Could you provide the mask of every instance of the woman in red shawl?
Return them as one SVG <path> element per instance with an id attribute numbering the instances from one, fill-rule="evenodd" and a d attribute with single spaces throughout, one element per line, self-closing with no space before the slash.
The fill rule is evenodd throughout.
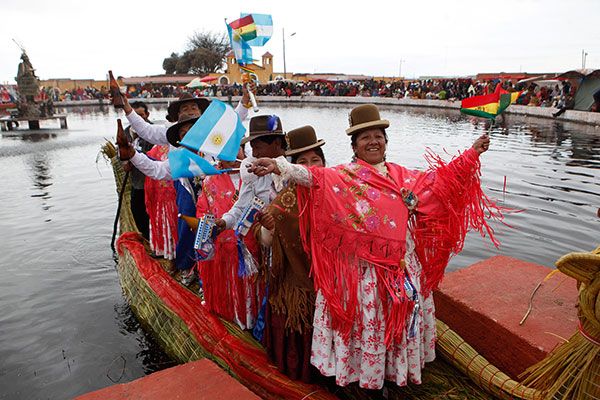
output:
<path id="1" fill-rule="evenodd" d="M 215 249 L 214 256 L 211 260 L 198 262 L 198 271 L 203 287 L 205 305 L 211 311 L 230 321 L 237 323 L 243 329 L 253 329 L 258 310 L 258 298 L 256 280 L 254 276 L 246 275 L 244 271 L 240 271 L 238 239 L 232 228 L 224 231 L 217 236 L 214 243 Z M 237 171 L 232 173 L 208 176 L 204 179 L 201 193 L 198 198 L 197 205 L 197 217 L 201 217 L 208 213 L 213 214 L 215 218 L 221 218 L 223 214 L 230 210 L 237 199 L 241 184 L 240 175 Z M 258 248 L 254 235 L 247 235 L 244 239 L 245 245 L 256 260 Z M 227 162 L 221 161 L 221 168 L 239 168 L 240 162 Z M 244 159 L 244 153 L 241 147 L 237 158 Z"/>
<path id="2" fill-rule="evenodd" d="M 282 160 L 258 159 L 249 169 L 257 175 L 275 173 L 298 184 L 298 208 L 300 212 L 300 230 L 304 246 L 311 258 L 311 267 L 317 294 L 316 298 L 311 362 L 323 375 L 336 377 L 336 383 L 342 386 L 358 381 L 362 388 L 381 389 L 385 379 L 402 386 L 410 382 L 421 384 L 421 369 L 435 357 L 435 321 L 432 291 L 440 281 L 450 257 L 461 250 L 467 230 L 474 229 L 493 237 L 485 219 L 486 215 L 501 218 L 499 210 L 483 193 L 480 186 L 479 157 L 489 147 L 489 138 L 485 135 L 477 139 L 472 147 L 447 164 L 430 154 L 431 169 L 427 172 L 409 170 L 399 165 L 385 162 L 388 121 L 380 119 L 376 105 L 361 105 L 352 110 L 347 134 L 352 136 L 352 145 L 356 161 L 331 168 L 305 168 Z"/>

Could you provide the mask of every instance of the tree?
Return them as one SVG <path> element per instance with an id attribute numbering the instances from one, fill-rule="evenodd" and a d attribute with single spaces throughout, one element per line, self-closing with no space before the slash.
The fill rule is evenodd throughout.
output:
<path id="1" fill-rule="evenodd" d="M 162 66 L 165 71 L 166 74 L 174 74 L 176 71 L 176 67 L 179 56 L 178 54 L 173 52 L 170 57 L 164 59 L 163 62 Z"/>
<path id="2" fill-rule="evenodd" d="M 183 73 L 204 74 L 218 71 L 222 68 L 226 55 L 230 50 L 228 37 L 224 33 L 220 34 L 212 32 L 195 32 L 188 40 L 185 51 L 181 56 L 177 53 L 171 53 L 171 56 L 163 60 L 163 68 L 167 74 L 177 73 L 179 74 Z"/>

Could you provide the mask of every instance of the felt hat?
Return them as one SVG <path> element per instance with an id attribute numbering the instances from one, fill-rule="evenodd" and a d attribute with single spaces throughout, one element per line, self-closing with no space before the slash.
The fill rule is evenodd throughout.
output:
<path id="1" fill-rule="evenodd" d="M 307 125 L 290 131 L 287 133 L 287 137 L 289 148 L 284 155 L 288 156 L 304 152 L 324 145 L 325 141 L 322 139 L 317 139 L 316 133 L 313 127 Z"/>
<path id="2" fill-rule="evenodd" d="M 345 131 L 350 136 L 372 128 L 378 128 L 385 129 L 389 127 L 389 121 L 381 119 L 377 106 L 373 104 L 366 104 L 355 107 L 349 114 L 349 119 L 350 127 Z"/>
<path id="3" fill-rule="evenodd" d="M 181 145 L 179 144 L 180 140 L 179 131 L 182 126 L 188 124 L 194 124 L 200 117 L 193 116 L 188 114 L 182 114 L 177 123 L 168 128 L 166 135 L 168 142 L 175 147 L 179 147 Z"/>
<path id="4" fill-rule="evenodd" d="M 195 102 L 198 106 L 202 114 L 207 109 L 210 104 L 210 100 L 206 98 L 196 98 L 186 92 L 180 96 L 178 100 L 170 102 L 168 107 L 167 120 L 171 122 L 174 122 L 178 120 L 178 116 L 181 105 L 187 102 Z"/>
<path id="5" fill-rule="evenodd" d="M 249 125 L 249 135 L 242 139 L 241 144 L 244 144 L 260 137 L 267 136 L 285 136 L 280 119 L 275 115 L 259 115 L 251 118 Z"/>

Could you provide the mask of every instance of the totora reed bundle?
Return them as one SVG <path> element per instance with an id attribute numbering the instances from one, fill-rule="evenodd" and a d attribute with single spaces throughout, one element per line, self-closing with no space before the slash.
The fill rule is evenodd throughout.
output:
<path id="1" fill-rule="evenodd" d="M 579 329 L 567 342 L 559 346 L 543 360 L 524 372 L 525 379 L 523 383 L 543 391 L 546 399 L 575 399 L 579 400 L 594 399 L 600 399 L 600 246 L 595 251 L 584 253 L 570 253 L 560 258 L 556 263 L 557 268 L 562 272 L 576 279 L 579 285 L 578 307 Z"/>

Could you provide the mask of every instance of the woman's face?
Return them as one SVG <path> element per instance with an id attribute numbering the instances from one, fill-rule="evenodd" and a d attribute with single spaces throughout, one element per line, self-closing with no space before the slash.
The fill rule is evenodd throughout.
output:
<path id="1" fill-rule="evenodd" d="M 386 149 L 386 141 L 384 133 L 381 129 L 376 128 L 374 129 L 370 129 L 357 134 L 356 145 L 352 146 L 356 157 L 372 165 L 380 163 L 384 160 Z"/>
<path id="2" fill-rule="evenodd" d="M 314 166 L 320 167 L 324 167 L 323 161 L 319 155 L 313 150 L 309 150 L 300 154 L 297 159 L 296 163 L 309 167 Z"/>

